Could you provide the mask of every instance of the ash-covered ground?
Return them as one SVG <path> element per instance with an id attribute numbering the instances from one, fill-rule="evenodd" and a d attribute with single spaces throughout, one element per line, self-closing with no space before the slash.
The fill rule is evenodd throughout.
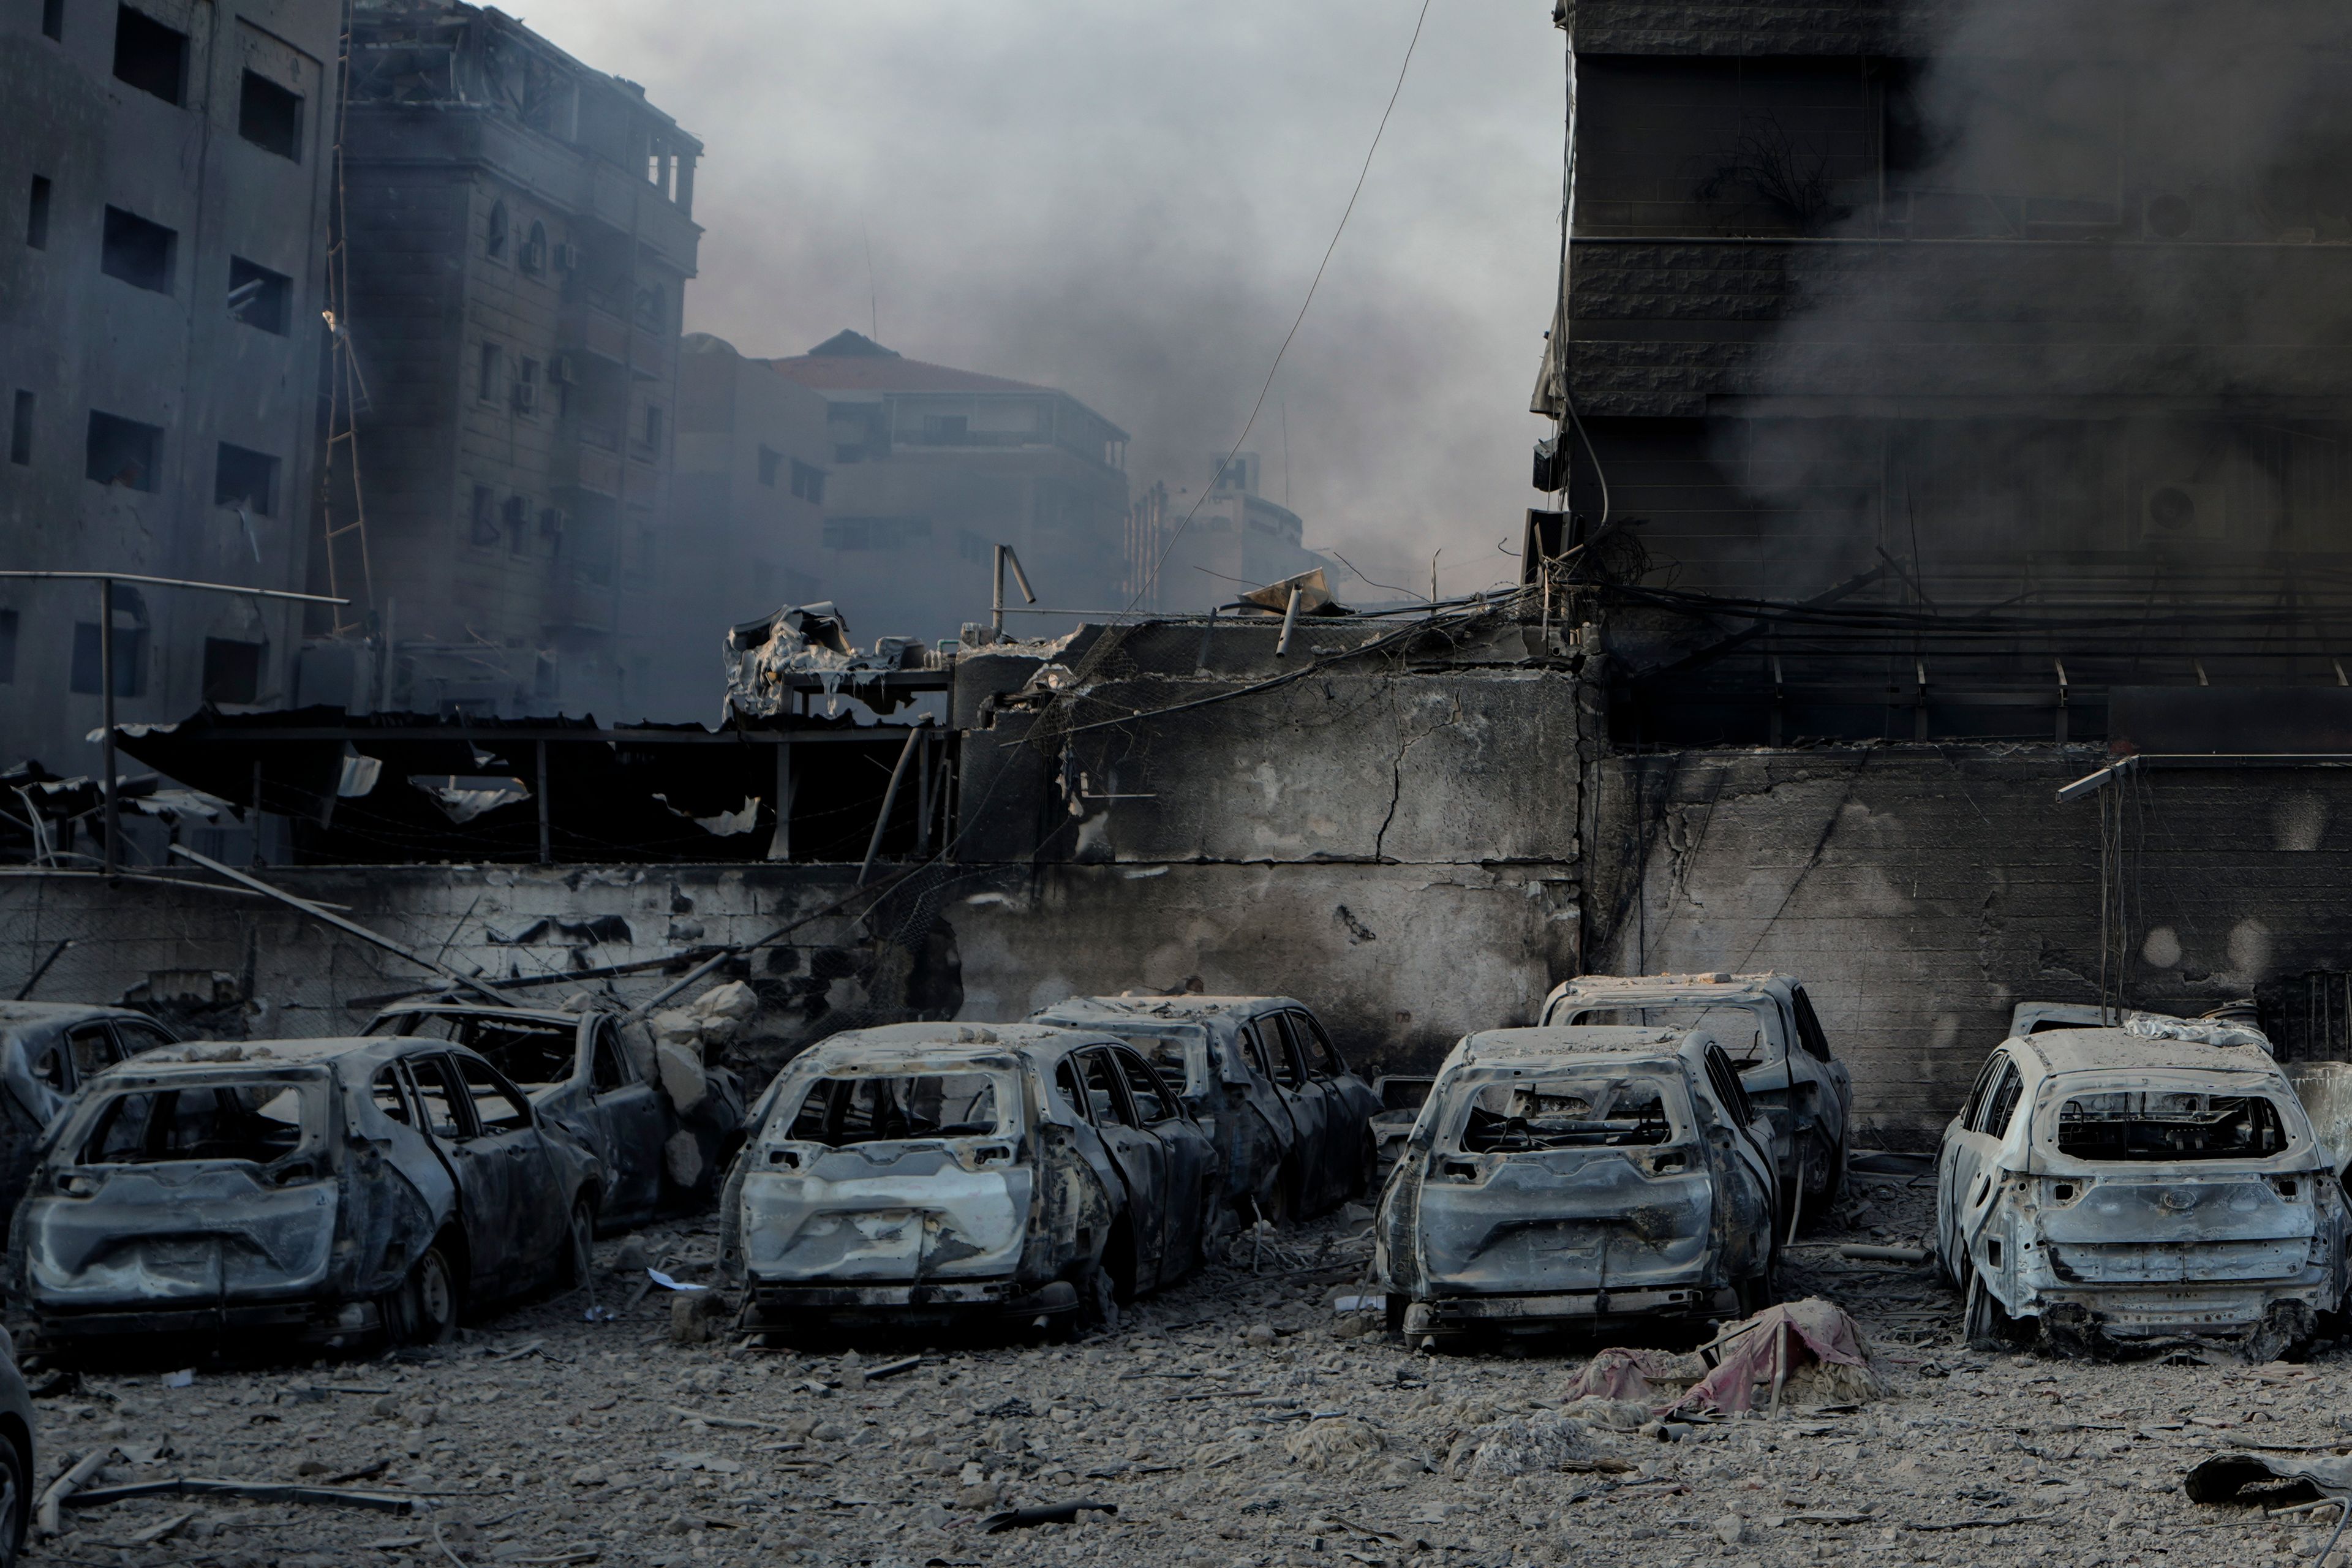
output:
<path id="1" fill-rule="evenodd" d="M 2329 1349 L 2307 1365 L 2093 1363 L 1965 1351 L 1958 1300 L 1923 1268 L 1865 1268 L 1837 1259 L 1838 1241 L 1916 1242 L 1928 1220 L 1925 1179 L 1859 1178 L 1846 1211 L 1792 1252 L 1782 1295 L 1826 1295 L 1856 1316 L 1891 1392 L 1883 1401 L 1696 1426 L 1678 1442 L 1612 1426 L 1566 1401 L 1591 1342 L 1429 1355 L 1381 1336 L 1376 1317 L 1337 1313 L 1370 1249 L 1361 1208 L 1286 1233 L 1131 1310 L 1118 1330 L 1072 1345 L 872 1338 L 786 1351 L 675 1342 L 673 1299 L 658 1289 L 632 1304 L 646 1261 L 706 1279 L 715 1235 L 705 1222 L 600 1244 L 600 1300 L 618 1320 L 589 1322 L 578 1293 L 502 1314 L 440 1351 L 197 1371 L 185 1387 L 156 1371 L 97 1373 L 41 1401 L 44 1479 L 93 1449 L 121 1449 L 91 1488 L 179 1475 L 321 1482 L 429 1499 L 421 1516 L 218 1498 L 156 1497 L 64 1512 L 64 1533 L 34 1543 L 28 1561 L 89 1564 L 624 1563 L 1442 1565 L 1595 1563 L 2237 1564 L 2315 1559 L 2335 1523 L 2334 1505 L 2278 1516 L 2189 1503 L 2179 1480 L 2196 1459 L 2229 1447 L 2352 1446 L 2339 1417 L 2345 1360 Z M 982 1532 L 998 1510 L 1077 1500 L 1116 1506 L 1072 1523 Z M 919 1365 L 873 1380 L 866 1373 L 922 1352 Z"/>

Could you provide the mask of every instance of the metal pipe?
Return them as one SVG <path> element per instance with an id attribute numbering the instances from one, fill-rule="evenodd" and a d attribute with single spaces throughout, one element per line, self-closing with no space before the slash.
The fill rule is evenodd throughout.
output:
<path id="1" fill-rule="evenodd" d="M 1290 593 L 1281 632 L 1275 653 L 1276 658 L 1287 655 L 1301 602 L 1301 589 L 1294 585 Z"/>
<path id="2" fill-rule="evenodd" d="M 929 720 L 928 714 L 923 721 L 912 727 L 890 775 L 873 831 L 853 890 L 864 886 L 877 858 L 894 804 L 910 761 L 925 733 Z"/>
<path id="3" fill-rule="evenodd" d="M 117 798 L 116 711 L 113 631 L 114 579 L 100 576 L 100 676 L 102 696 L 103 872 L 111 877 L 119 867 L 119 803 Z"/>
<path id="4" fill-rule="evenodd" d="M 1035 597 L 1013 550 L 1008 545 L 999 543 L 992 546 L 992 629 L 1000 636 L 1003 631 L 1003 618 L 1006 612 L 1004 598 L 1004 571 L 1008 562 L 1027 604 L 1034 605 Z M 1042 613 L 1079 613 L 1076 612 L 1037 612 Z"/>
<path id="5" fill-rule="evenodd" d="M 147 585 L 198 589 L 289 601 L 342 605 L 350 604 L 349 599 L 227 584 L 119 573 L 7 569 L 0 570 L 0 579 L 30 579 L 118 582 Z"/>

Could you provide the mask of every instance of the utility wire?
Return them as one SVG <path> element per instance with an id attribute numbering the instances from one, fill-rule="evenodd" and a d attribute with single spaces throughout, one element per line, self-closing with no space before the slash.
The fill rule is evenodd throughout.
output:
<path id="1" fill-rule="evenodd" d="M 1433 0 L 1423 0 L 1415 25 L 1390 97 L 1381 117 L 1351 193 L 1300 307 L 1274 359 L 1243 430 L 1216 471 L 1220 479 L 1226 474 L 1253 429 L 1284 358 L 1306 316 L 1362 190 L 1376 153 L 1404 83 Z M 1177 529 L 1171 533 L 1119 618 L 1132 615 L 1144 596 L 1152 591 L 1167 558 L 1209 496 L 1211 487 L 1204 487 Z"/>

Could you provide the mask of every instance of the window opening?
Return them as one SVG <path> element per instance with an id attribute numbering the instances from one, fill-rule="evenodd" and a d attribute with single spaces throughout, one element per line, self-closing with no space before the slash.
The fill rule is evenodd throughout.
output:
<path id="1" fill-rule="evenodd" d="M 2128 1090 L 2074 1095 L 2063 1104 L 2058 1116 L 2057 1144 L 2060 1153 L 2083 1160 L 2108 1162 L 2163 1162 L 2263 1158 L 2282 1152 L 2289 1140 L 2286 1126 L 2275 1102 L 2266 1096 L 2150 1090 Z"/>
<path id="2" fill-rule="evenodd" d="M 85 475 L 91 481 L 152 492 L 159 488 L 160 448 L 163 433 L 161 428 L 92 409 L 89 418 Z"/>
<path id="3" fill-rule="evenodd" d="M 490 259 L 503 259 L 506 255 L 509 235 L 509 220 L 507 208 L 502 199 L 494 203 L 488 216 L 485 238 L 485 255 Z"/>
<path id="4" fill-rule="evenodd" d="M 249 69 L 243 72 L 239 108 L 239 135 L 249 142 L 291 161 L 299 162 L 302 113 L 302 97 L 274 81 Z"/>
<path id="5" fill-rule="evenodd" d="M 217 447 L 215 504 L 225 507 L 241 507 L 260 517 L 274 516 L 274 500 L 279 460 L 273 456 L 224 442 Z"/>
<path id="6" fill-rule="evenodd" d="M 16 465 L 26 466 L 31 464 L 37 401 L 36 393 L 19 388 L 14 393 L 10 440 L 10 461 Z"/>
<path id="7" fill-rule="evenodd" d="M 258 701 L 264 645 L 248 641 L 207 637 L 203 644 L 202 700 L 208 704 L 254 704 Z"/>
<path id="8" fill-rule="evenodd" d="M 168 294 L 173 291 L 176 235 L 173 230 L 111 205 L 105 208 L 100 268 L 105 274 L 142 289 Z"/>
<path id="9" fill-rule="evenodd" d="M 34 175 L 30 181 L 26 244 L 32 248 L 46 248 L 47 245 L 53 184 L 47 176 Z"/>
<path id="10" fill-rule="evenodd" d="M 821 1079 L 812 1085 L 795 1114 L 787 1136 L 793 1141 L 821 1143 L 831 1147 L 918 1139 L 990 1136 L 998 1132 L 1002 1122 L 995 1078 L 983 1072 Z"/>
<path id="11" fill-rule="evenodd" d="M 231 256 L 226 305 L 231 317 L 242 323 L 276 335 L 289 336 L 290 322 L 291 280 L 288 276 L 262 267 L 241 257 Z"/>
<path id="12" fill-rule="evenodd" d="M 791 490 L 793 497 L 821 505 L 824 500 L 825 476 L 824 469 L 796 459 L 791 463 Z"/>
<path id="13" fill-rule="evenodd" d="M 1099 1125 L 1136 1125 L 1136 1117 L 1125 1101 L 1109 1053 L 1098 1049 L 1083 1052 L 1076 1058 L 1093 1120 Z"/>
<path id="14" fill-rule="evenodd" d="M 184 34 L 125 5 L 119 7 L 112 70 L 118 79 L 176 106 L 184 102 L 188 38 Z"/>

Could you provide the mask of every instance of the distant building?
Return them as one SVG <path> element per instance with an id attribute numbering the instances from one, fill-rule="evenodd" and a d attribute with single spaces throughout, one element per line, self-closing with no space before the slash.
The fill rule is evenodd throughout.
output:
<path id="1" fill-rule="evenodd" d="M 315 416 L 340 7 L 323 1 L 45 0 L 0 12 L 0 400 L 7 417 L 0 484 L 0 565 L 16 569 L 100 570 L 301 590 L 315 479 Z M 223 595 L 124 586 L 115 600 L 114 679 L 123 721 L 179 719 L 205 700 L 236 706 L 283 701 L 301 627 L 288 607 Z M 95 584 L 0 580 L 0 767 L 31 755 L 60 773 L 96 772 L 101 638 Z"/>
<path id="2" fill-rule="evenodd" d="M 1299 515 L 1259 494 L 1259 455 L 1241 452 L 1227 462 L 1222 456 L 1211 459 L 1212 484 L 1204 493 L 1169 492 L 1163 483 L 1138 499 L 1129 527 L 1129 596 L 1148 589 L 1141 607 L 1166 612 L 1204 611 L 1233 601 L 1239 593 L 1319 567 L 1327 569 L 1333 589 L 1340 587 L 1338 564 L 1303 546 L 1303 522 Z"/>
<path id="3" fill-rule="evenodd" d="M 1044 606 L 1097 610 L 1113 607 L 1125 576 L 1128 484 L 1123 464 L 1127 434 L 1064 392 L 908 359 L 860 334 L 845 330 L 802 356 L 769 362 L 779 374 L 824 395 L 829 436 L 824 533 L 813 570 L 864 641 L 879 633 L 952 637 L 963 623 L 988 619 L 992 546 L 1013 545 Z M 1021 616 L 1008 618 L 1008 631 L 1063 630 L 1075 622 Z M 1008 583 L 1008 602 L 1023 603 Z"/>
<path id="4" fill-rule="evenodd" d="M 679 366 L 676 472 L 673 482 L 674 543 L 662 565 L 673 585 L 666 596 L 678 655 L 702 680 L 706 721 L 715 717 L 723 690 L 720 651 L 726 628 L 792 605 L 821 601 L 832 591 L 820 568 L 831 447 L 825 397 L 714 336 L 696 332 L 684 338 Z M 859 626 L 860 637 L 893 628 Z"/>
<path id="5" fill-rule="evenodd" d="M 663 595 L 677 580 L 667 552 L 681 296 L 696 268 L 699 228 L 690 219 L 698 142 L 628 82 L 584 66 L 499 11 L 436 0 L 355 0 L 346 143 L 350 328 L 367 400 L 358 421 L 358 495 L 338 468 L 337 522 L 364 515 L 365 578 L 355 537 L 336 544 L 337 582 L 367 584 L 368 608 L 393 642 L 392 707 L 493 713 L 560 710 L 612 718 L 703 713 L 715 677 L 689 683 L 672 656 Z M 341 700 L 342 692 L 305 690 L 305 700 Z"/>

